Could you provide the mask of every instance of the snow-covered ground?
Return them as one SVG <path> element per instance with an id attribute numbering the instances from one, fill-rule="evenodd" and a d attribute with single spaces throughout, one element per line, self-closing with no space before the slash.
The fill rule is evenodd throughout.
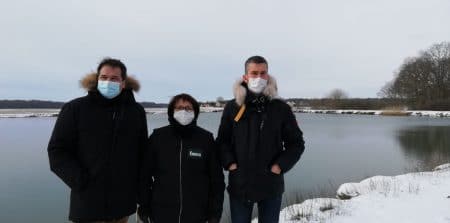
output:
<path id="1" fill-rule="evenodd" d="M 0 118 L 16 118 L 39 117 L 54 117 L 58 115 L 60 109 L 0 109 Z M 295 112 L 308 113 L 331 114 L 351 114 L 374 115 L 387 115 L 392 111 L 372 110 L 330 110 L 294 109 Z M 395 111 L 391 113 L 399 115 L 410 116 L 439 117 L 450 117 L 450 111 Z M 146 108 L 146 112 L 149 114 L 163 114 L 167 112 L 167 108 Z M 223 111 L 223 107 L 200 107 L 201 112 L 219 112 Z"/>
<path id="2" fill-rule="evenodd" d="M 27 118 L 46 117 L 55 117 L 59 115 L 60 109 L 0 109 L 0 118 Z M 167 108 L 147 108 L 145 109 L 148 114 L 158 114 L 165 113 L 167 112 Z"/>
<path id="3" fill-rule="evenodd" d="M 167 108 L 145 108 L 146 113 L 149 114 L 163 114 L 167 113 Z"/>
<path id="4" fill-rule="evenodd" d="M 58 109 L 0 109 L 0 118 L 24 118 L 47 117 L 54 117 L 58 116 L 60 110 Z M 163 114 L 167 113 L 167 108 L 146 108 L 145 110 L 147 114 Z M 220 112 L 224 109 L 223 108 L 217 107 L 201 107 L 200 110 L 202 112 Z"/>
<path id="5" fill-rule="evenodd" d="M 316 223 L 320 222 L 333 223 L 436 223 L 450 223 L 450 164 L 445 164 L 435 168 L 433 172 L 422 172 L 412 173 L 396 176 L 375 176 L 364 180 L 358 183 L 347 183 L 340 186 L 337 192 L 337 199 L 329 198 L 319 198 L 307 200 L 300 204 L 296 204 L 285 208 L 281 211 L 280 218 L 280 222 L 285 223 Z M 253 222 L 257 222 L 256 218 Z"/>
<path id="6" fill-rule="evenodd" d="M 0 109 L 0 118 L 25 118 L 44 117 L 56 117 L 59 113 L 60 109 Z"/>
<path id="7" fill-rule="evenodd" d="M 145 108 L 146 112 L 150 114 L 166 114 L 167 112 L 167 108 Z M 200 107 L 200 112 L 207 112 L 205 113 L 212 112 L 219 112 L 223 111 L 223 108 L 219 107 Z"/>
<path id="8" fill-rule="evenodd" d="M 200 111 L 203 112 L 222 112 L 223 110 L 223 108 L 221 107 L 200 107 Z"/>
<path id="9" fill-rule="evenodd" d="M 372 115 L 393 115 L 414 116 L 435 117 L 450 117 L 450 111 L 400 111 L 378 110 L 324 110 L 304 109 L 294 109 L 295 112 L 306 113 L 330 114 L 351 114 Z"/>

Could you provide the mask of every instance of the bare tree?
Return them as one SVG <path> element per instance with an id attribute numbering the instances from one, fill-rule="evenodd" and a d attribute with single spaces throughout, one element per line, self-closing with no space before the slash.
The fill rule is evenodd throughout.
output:
<path id="1" fill-rule="evenodd" d="M 400 67 L 398 71 L 394 75 L 394 79 L 383 86 L 379 93 L 379 95 L 383 97 L 405 99 L 410 100 L 417 108 L 425 108 L 437 103 L 448 103 L 450 96 L 450 42 L 445 42 L 441 43 L 435 44 L 426 50 L 421 52 L 418 57 L 407 58 Z"/>
<path id="2" fill-rule="evenodd" d="M 221 96 L 220 96 L 216 98 L 216 102 L 223 103 L 225 101 L 223 97 Z"/>
<path id="3" fill-rule="evenodd" d="M 349 97 L 348 96 L 346 92 L 345 92 L 341 89 L 333 89 L 327 96 L 327 98 L 337 100 L 341 99 L 345 99 Z"/>

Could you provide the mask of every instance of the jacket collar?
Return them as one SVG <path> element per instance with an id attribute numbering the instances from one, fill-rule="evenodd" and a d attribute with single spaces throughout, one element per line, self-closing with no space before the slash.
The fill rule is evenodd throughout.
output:
<path id="1" fill-rule="evenodd" d="M 121 93 L 117 96 L 115 98 L 109 99 L 108 99 L 104 97 L 97 91 L 90 91 L 88 92 L 88 96 L 92 101 L 101 105 L 107 106 L 130 103 L 136 102 L 133 93 L 128 89 L 123 89 Z"/>
<path id="2" fill-rule="evenodd" d="M 233 92 L 235 99 L 236 103 L 238 106 L 242 106 L 246 102 L 247 92 L 247 88 L 245 83 L 243 79 L 242 78 L 238 80 L 237 80 L 233 86 Z M 276 80 L 273 76 L 269 76 L 268 82 L 266 87 L 263 91 L 262 94 L 265 96 L 270 100 L 275 99 L 279 99 Z"/>
<path id="3" fill-rule="evenodd" d="M 97 73 L 90 73 L 86 75 L 80 80 L 80 86 L 86 90 L 87 91 L 97 91 L 97 81 L 98 83 L 97 77 Z M 135 92 L 138 92 L 140 88 L 140 83 L 134 78 L 128 75 L 125 81 L 125 89 L 131 90 Z"/>

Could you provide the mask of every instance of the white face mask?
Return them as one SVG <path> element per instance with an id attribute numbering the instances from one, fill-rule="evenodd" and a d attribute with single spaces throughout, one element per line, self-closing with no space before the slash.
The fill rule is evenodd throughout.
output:
<path id="1" fill-rule="evenodd" d="M 258 78 L 260 77 L 256 78 L 249 78 L 248 81 L 248 89 L 252 92 L 258 94 L 262 92 L 265 88 L 267 85 L 267 83 L 268 81 L 262 78 Z"/>
<path id="2" fill-rule="evenodd" d="M 192 111 L 181 110 L 179 111 L 175 111 L 173 117 L 174 115 L 174 119 L 182 125 L 184 126 L 190 124 L 194 118 L 195 116 L 194 112 Z"/>

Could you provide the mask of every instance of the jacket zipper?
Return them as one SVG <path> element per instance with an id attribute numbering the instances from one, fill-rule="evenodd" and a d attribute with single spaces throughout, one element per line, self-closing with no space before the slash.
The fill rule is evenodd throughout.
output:
<path id="1" fill-rule="evenodd" d="M 117 112 L 115 108 L 113 108 L 112 120 L 113 124 L 113 128 L 112 137 L 113 137 L 111 145 L 110 150 L 107 154 L 106 167 L 107 172 L 108 176 L 107 175 L 108 182 L 104 185 L 105 191 L 105 208 L 107 212 L 109 212 L 110 206 L 108 196 L 109 198 L 108 190 L 110 187 L 112 174 L 110 169 L 112 152 L 113 152 L 116 142 L 117 135 L 117 131 L 116 129 L 118 124 L 117 117 Z"/>
<path id="2" fill-rule="evenodd" d="M 110 170 L 111 154 L 116 140 L 115 139 L 116 135 L 115 137 L 116 131 L 115 131 L 117 123 L 116 122 L 116 111 L 113 107 L 112 122 L 113 122 L 112 135 L 113 139 L 112 140 L 110 149 L 107 154 L 106 167 L 107 172 L 108 176 L 106 179 L 108 179 L 109 182 L 104 185 L 105 191 L 105 206 L 106 212 L 109 212 L 109 198 L 108 200 L 109 195 L 108 192 L 109 186 L 107 186 L 111 184 L 111 175 Z"/>
<path id="3" fill-rule="evenodd" d="M 181 217 L 183 206 L 183 202 L 182 185 L 182 157 L 183 145 L 183 141 L 181 140 L 180 150 L 179 155 L 179 182 L 180 192 L 179 190 L 180 196 L 180 206 L 178 222 L 181 223 Z"/>

